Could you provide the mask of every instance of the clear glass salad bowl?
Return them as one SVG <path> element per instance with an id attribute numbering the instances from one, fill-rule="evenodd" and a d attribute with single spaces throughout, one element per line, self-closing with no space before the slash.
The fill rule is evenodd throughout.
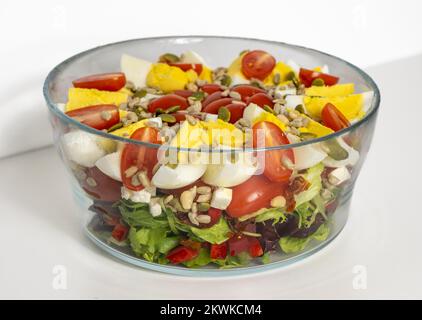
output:
<path id="1" fill-rule="evenodd" d="M 241 274 L 276 268 L 286 265 L 310 255 L 321 249 L 338 235 L 347 221 L 354 185 L 369 148 L 374 130 L 380 98 L 377 86 L 367 74 L 352 64 L 323 52 L 284 43 L 252 39 L 206 36 L 182 36 L 138 39 L 115 43 L 95 48 L 78 54 L 62 62 L 51 71 L 44 84 L 44 94 L 48 108 L 54 136 L 54 142 L 68 172 L 75 198 L 80 210 L 83 228 L 90 239 L 98 246 L 112 255 L 126 262 L 149 269 L 181 275 L 202 276 L 213 276 Z M 329 65 L 331 73 L 340 77 L 341 82 L 353 82 L 357 92 L 373 92 L 372 100 L 364 117 L 342 130 L 322 137 L 274 147 L 235 149 L 202 150 L 170 146 L 164 149 L 159 145 L 117 136 L 91 128 L 67 116 L 61 109 L 61 104 L 66 102 L 68 89 L 74 80 L 84 75 L 118 71 L 121 54 L 132 54 L 152 61 L 165 52 L 180 53 L 190 49 L 198 53 L 213 66 L 227 66 L 234 57 L 247 48 L 257 48 L 287 59 L 292 59 L 301 66 Z M 211 233 L 182 222 L 188 213 L 177 212 L 180 201 L 175 201 L 185 190 L 191 190 L 192 184 L 181 189 L 173 180 L 174 190 L 156 190 L 163 200 L 159 204 L 164 211 L 157 218 L 145 213 L 145 205 L 122 200 L 122 183 L 105 176 L 91 164 L 80 165 L 65 151 L 64 142 L 69 133 L 88 137 L 85 144 L 79 144 L 77 152 L 83 159 L 85 150 L 93 144 L 102 148 L 99 152 L 112 153 L 131 146 L 133 150 L 143 152 L 168 162 L 172 153 L 176 155 L 175 163 L 169 165 L 170 171 L 180 165 L 183 158 L 197 166 L 212 166 L 225 179 L 242 178 L 248 168 L 236 159 L 245 158 L 252 159 L 258 168 L 243 185 L 233 187 L 233 193 L 231 215 L 225 215 L 224 225 Z M 133 230 L 132 238 L 141 242 L 143 234 L 137 228 L 149 227 L 149 233 L 166 228 L 163 243 L 147 244 L 155 247 L 158 252 L 164 253 L 175 246 L 187 232 L 197 239 L 214 239 L 222 229 L 226 230 L 225 237 L 232 237 L 241 224 L 248 224 L 249 219 L 237 219 L 239 213 L 250 208 L 261 209 L 277 196 L 278 185 L 267 180 L 263 174 L 266 157 L 281 150 L 286 153 L 292 152 L 316 163 L 311 169 L 296 171 L 296 183 L 291 183 L 290 188 L 301 188 L 302 177 L 310 184 L 300 199 L 296 198 L 295 212 L 287 213 L 266 212 L 266 219 L 249 217 L 254 221 L 244 230 L 245 237 L 259 235 L 258 239 L 263 249 L 272 253 L 242 263 L 238 261 L 211 263 L 207 262 L 203 266 L 170 264 L 164 258 L 148 255 L 142 247 L 132 243 L 115 241 L 110 237 L 114 222 L 124 220 Z M 182 179 L 187 172 L 180 175 L 164 175 L 164 180 Z M 176 212 L 166 212 L 164 201 L 176 207 Z M 337 176 L 329 174 L 336 170 L 342 176 L 347 176 L 344 182 Z M 204 183 L 199 179 L 195 184 L 197 192 Z M 230 157 L 226 167 L 219 162 Z M 208 251 L 210 246 L 204 244 L 201 250 Z M 284 186 L 284 200 L 289 196 Z"/>

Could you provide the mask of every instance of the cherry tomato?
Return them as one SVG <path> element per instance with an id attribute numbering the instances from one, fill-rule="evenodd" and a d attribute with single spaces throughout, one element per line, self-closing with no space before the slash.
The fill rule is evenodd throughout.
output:
<path id="1" fill-rule="evenodd" d="M 270 107 L 271 108 L 273 108 L 274 104 L 271 97 L 265 93 L 257 93 L 252 96 L 248 98 L 247 97 L 246 104 L 248 105 L 251 103 L 253 103 L 261 107 L 263 107 L 266 105 Z"/>
<path id="2" fill-rule="evenodd" d="M 124 225 L 119 223 L 114 228 L 111 235 L 112 235 L 113 238 L 120 242 L 121 241 L 122 241 L 127 238 L 126 237 L 128 232 L 129 231 L 127 226 Z"/>
<path id="3" fill-rule="evenodd" d="M 105 73 L 103 74 L 98 74 L 87 76 L 77 79 L 72 82 L 75 88 L 80 88 L 93 89 L 109 91 L 117 91 L 124 87 L 126 83 L 125 73 Z"/>
<path id="4" fill-rule="evenodd" d="M 179 246 L 168 253 L 166 257 L 172 264 L 177 264 L 188 261 L 193 259 L 199 254 L 199 250 L 183 246 Z"/>
<path id="5" fill-rule="evenodd" d="M 179 63 L 167 63 L 171 66 L 177 67 L 183 70 L 184 71 L 193 70 L 199 75 L 200 75 L 203 69 L 203 68 L 202 64 L 197 64 Z"/>
<path id="6" fill-rule="evenodd" d="M 206 97 L 202 103 L 203 108 L 205 107 L 212 102 L 217 100 L 223 98 L 221 91 L 217 91 L 213 93 L 212 93 Z"/>
<path id="7" fill-rule="evenodd" d="M 206 106 L 204 107 L 202 111 L 207 113 L 216 114 L 217 114 L 220 107 L 226 106 L 232 103 L 233 98 L 221 98 L 210 103 Z"/>
<path id="8" fill-rule="evenodd" d="M 221 86 L 217 84 L 206 84 L 202 86 L 201 89 L 203 91 L 210 95 L 211 94 L 222 90 Z"/>
<path id="9" fill-rule="evenodd" d="M 225 242 L 221 244 L 211 244 L 210 253 L 210 257 L 213 259 L 225 259 L 227 255 L 228 247 L 227 243 Z"/>
<path id="10" fill-rule="evenodd" d="M 232 188 L 232 200 L 226 210 L 229 216 L 236 218 L 252 213 L 262 208 L 269 207 L 272 199 L 279 195 L 283 195 L 284 191 L 287 186 L 287 183 L 272 182 L 263 175 L 254 175 L 245 182 Z"/>
<path id="11" fill-rule="evenodd" d="M 249 237 L 249 246 L 248 250 L 251 257 L 258 257 L 263 255 L 263 249 L 258 239 L 253 237 Z"/>
<path id="12" fill-rule="evenodd" d="M 189 97 L 193 94 L 193 91 L 189 90 L 176 90 L 172 92 L 177 95 L 187 99 Z"/>
<path id="13" fill-rule="evenodd" d="M 299 76 L 299 77 L 301 81 L 305 86 L 306 87 L 311 87 L 314 80 L 318 79 L 322 79 L 323 80 L 325 85 L 330 86 L 334 85 L 338 83 L 339 79 L 338 77 L 323 73 L 307 69 L 301 68 L 300 67 Z"/>
<path id="14" fill-rule="evenodd" d="M 157 109 L 160 109 L 165 110 L 171 107 L 178 106 L 179 106 L 181 110 L 182 110 L 186 109 L 189 105 L 186 99 L 186 98 L 180 96 L 175 94 L 168 94 L 166 95 L 161 97 L 153 100 L 149 103 L 148 108 L 149 112 L 153 113 L 157 111 Z"/>
<path id="15" fill-rule="evenodd" d="M 275 150 L 265 151 L 265 162 L 264 175 L 272 181 L 279 182 L 284 182 L 288 181 L 292 173 L 292 169 L 287 167 L 287 164 L 294 164 L 294 154 L 292 149 L 285 150 Z M 263 136 L 266 147 L 271 147 L 289 144 L 289 141 L 283 131 L 276 125 L 270 122 L 263 121 L 253 125 L 253 147 L 264 147 L 259 145 L 260 143 L 259 139 L 261 134 Z"/>
<path id="16" fill-rule="evenodd" d="M 246 106 L 242 104 L 236 103 L 232 103 L 225 106 L 230 112 L 230 118 L 229 122 L 232 123 L 234 123 L 239 120 L 243 116 L 243 112 Z"/>
<path id="17" fill-rule="evenodd" d="M 125 173 L 130 167 L 135 166 L 140 170 L 146 170 L 149 178 L 151 179 L 152 175 L 152 169 L 158 161 L 157 154 L 158 149 L 156 148 L 128 143 L 125 146 L 122 152 L 121 161 L 121 175 L 124 186 L 130 190 L 139 191 L 143 189 L 143 185 L 136 186 L 132 184 L 132 177 L 127 177 Z M 156 128 L 148 127 L 144 127 L 137 130 L 129 138 L 141 141 L 158 144 L 160 143 L 158 130 Z"/>
<path id="18" fill-rule="evenodd" d="M 97 167 L 93 167 L 86 170 L 87 177 L 81 184 L 82 188 L 90 195 L 95 199 L 104 201 L 113 202 L 120 200 L 121 196 L 121 191 L 122 183 L 113 179 L 102 173 Z"/>
<path id="19" fill-rule="evenodd" d="M 241 95 L 242 101 L 246 102 L 248 98 L 258 93 L 265 93 L 265 90 L 262 89 L 255 86 L 249 85 L 238 85 L 234 87 L 230 90 L 238 93 Z"/>
<path id="20" fill-rule="evenodd" d="M 119 110 L 117 106 L 113 105 L 95 105 L 81 108 L 66 112 L 67 115 L 84 124 L 93 128 L 100 130 L 107 129 L 118 123 L 120 121 Z"/>
<path id="21" fill-rule="evenodd" d="M 248 79 L 252 78 L 256 78 L 262 80 L 264 80 L 272 71 L 275 66 L 276 62 L 275 58 L 267 52 L 260 50 L 253 50 L 244 55 L 242 59 L 242 72 Z"/>
<path id="22" fill-rule="evenodd" d="M 327 103 L 322 110 L 321 115 L 322 124 L 327 127 L 331 128 L 332 130 L 337 131 L 341 130 L 350 126 L 350 123 L 340 110 L 337 109 L 333 104 L 329 103 Z"/>

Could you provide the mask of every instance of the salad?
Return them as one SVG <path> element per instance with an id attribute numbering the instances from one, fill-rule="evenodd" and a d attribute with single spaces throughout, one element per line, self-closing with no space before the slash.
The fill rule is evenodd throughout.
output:
<path id="1" fill-rule="evenodd" d="M 248 266 L 252 263 L 269 263 L 273 253 L 289 255 L 304 251 L 313 243 L 324 241 L 330 234 L 330 221 L 342 193 L 353 181 L 353 170 L 359 160 L 359 138 L 349 134 L 322 141 L 289 148 L 289 145 L 325 136 L 344 129 L 365 116 L 373 96 L 372 92 L 355 93 L 354 83 L 341 83 L 339 77 L 330 73 L 328 65 L 300 67 L 292 60 L 284 61 L 262 50 L 244 50 L 226 67 L 212 68 L 198 53 L 191 51 L 180 54 L 164 53 L 154 62 L 123 54 L 120 61 L 121 69 L 109 73 L 88 75 L 75 79 L 68 91 L 68 100 L 61 106 L 66 115 L 89 127 L 132 140 L 106 138 L 75 127 L 68 128 L 61 139 L 60 144 L 74 176 L 92 203 L 89 209 L 93 213 L 88 228 L 91 234 L 113 247 L 154 263 L 180 265 L 193 268 L 213 265 L 224 268 Z"/>

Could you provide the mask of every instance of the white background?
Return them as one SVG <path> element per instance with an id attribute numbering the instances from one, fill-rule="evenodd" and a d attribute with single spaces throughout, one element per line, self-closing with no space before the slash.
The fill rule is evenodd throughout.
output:
<path id="1" fill-rule="evenodd" d="M 422 298 L 421 282 L 420 227 L 422 223 L 422 211 L 417 203 L 420 196 L 420 121 L 422 113 L 418 100 L 422 67 L 421 1 L 215 1 L 208 3 L 204 1 L 120 1 L 113 2 L 97 1 L 3 1 L 0 10 L 0 25 L 2 37 L 0 68 L 2 72 L 0 91 L 0 156 L 10 156 L 0 161 L 0 219 L 2 227 L 0 234 L 0 298 L 224 298 L 243 299 L 266 298 Z M 230 279 L 188 279 L 155 273 L 132 267 L 112 259 L 95 248 L 82 235 L 63 168 L 52 147 L 11 157 L 10 154 L 49 145 L 50 131 L 41 92 L 42 83 L 48 71 L 60 61 L 82 50 L 109 42 L 139 37 L 186 34 L 233 35 L 283 41 L 316 48 L 337 55 L 365 68 L 376 80 L 381 89 L 382 103 L 373 146 L 357 183 L 351 210 L 351 218 L 344 231 L 333 243 L 313 257 L 291 267 L 254 276 Z M 69 282 L 66 290 L 55 290 L 52 285 L 55 265 L 65 265 Z M 367 272 L 367 289 L 357 290 L 353 286 L 356 266 L 363 266 Z"/>

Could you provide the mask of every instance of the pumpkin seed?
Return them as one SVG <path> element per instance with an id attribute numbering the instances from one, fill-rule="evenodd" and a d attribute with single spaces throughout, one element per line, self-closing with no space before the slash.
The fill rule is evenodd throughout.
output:
<path id="1" fill-rule="evenodd" d="M 264 105 L 263 108 L 264 110 L 274 115 L 277 115 L 273 109 L 267 105 Z"/>
<path id="2" fill-rule="evenodd" d="M 147 92 L 145 89 L 143 89 L 135 91 L 134 95 L 133 96 L 138 98 L 142 98 L 146 96 Z"/>
<path id="3" fill-rule="evenodd" d="M 204 92 L 200 91 L 197 91 L 195 92 L 189 97 L 195 100 L 200 101 L 204 98 L 205 95 Z"/>
<path id="4" fill-rule="evenodd" d="M 316 138 L 317 136 L 316 134 L 308 132 L 302 132 L 301 131 L 300 136 L 301 139 L 307 141 L 305 140 L 310 140 Z"/>
<path id="5" fill-rule="evenodd" d="M 116 124 L 111 127 L 107 130 L 107 132 L 111 132 L 120 128 L 123 127 L 123 123 L 121 122 L 120 122 Z"/>
<path id="6" fill-rule="evenodd" d="M 174 123 L 176 122 L 176 118 L 172 115 L 171 114 L 163 113 L 164 114 L 160 114 L 159 116 L 162 120 L 163 121 L 169 123 Z"/>
<path id="7" fill-rule="evenodd" d="M 221 81 L 220 81 L 222 85 L 229 87 L 231 85 L 232 81 L 231 77 L 229 75 L 225 74 L 224 74 L 221 79 Z"/>
<path id="8" fill-rule="evenodd" d="M 228 122 L 230 120 L 231 114 L 227 107 L 221 107 L 218 111 L 218 119 L 220 119 L 226 122 Z"/>
<path id="9" fill-rule="evenodd" d="M 297 111 L 301 113 L 305 113 L 305 110 L 302 104 L 300 104 L 296 106 L 295 109 Z"/>
<path id="10" fill-rule="evenodd" d="M 176 55 L 171 53 L 167 53 L 162 55 L 159 57 L 159 62 L 168 63 L 175 63 L 180 61 L 180 60 L 179 56 Z"/>
<path id="11" fill-rule="evenodd" d="M 291 71 L 287 73 L 285 77 L 285 80 L 288 81 L 293 81 L 294 78 L 296 78 L 296 76 L 294 72 L 292 71 Z"/>
<path id="12" fill-rule="evenodd" d="M 337 140 L 335 139 L 329 139 L 331 140 L 323 141 L 321 145 L 323 149 L 328 155 L 329 156 L 335 160 L 343 160 L 347 159 L 349 155 L 347 151 L 341 147 Z"/>
<path id="13" fill-rule="evenodd" d="M 313 86 L 320 86 L 320 87 L 325 85 L 325 84 L 324 80 L 320 78 L 317 78 L 313 80 L 312 85 Z"/>
<path id="14" fill-rule="evenodd" d="M 210 204 L 205 202 L 206 203 L 198 203 L 198 211 L 201 212 L 207 212 L 210 208 Z"/>

